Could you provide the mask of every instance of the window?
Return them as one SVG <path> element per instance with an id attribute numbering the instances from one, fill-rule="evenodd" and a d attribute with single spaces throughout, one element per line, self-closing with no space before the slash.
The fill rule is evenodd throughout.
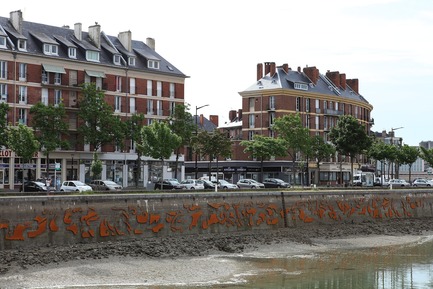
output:
<path id="1" fill-rule="evenodd" d="M 254 131 L 248 131 L 248 140 L 253 140 L 254 136 Z"/>
<path id="2" fill-rule="evenodd" d="M 55 73 L 54 76 L 54 84 L 59 85 L 61 84 L 61 74 L 59 73 Z"/>
<path id="3" fill-rule="evenodd" d="M 147 94 L 148 96 L 152 96 L 152 80 L 147 80 Z"/>
<path id="4" fill-rule="evenodd" d="M 115 112 L 120 112 L 121 110 L 121 96 L 115 96 Z"/>
<path id="5" fill-rule="evenodd" d="M 275 96 L 270 96 L 269 99 L 269 109 L 271 110 L 275 110 Z"/>
<path id="6" fill-rule="evenodd" d="M 157 96 L 160 97 L 162 96 L 162 83 L 161 81 L 157 81 Z"/>
<path id="7" fill-rule="evenodd" d="M 120 92 L 122 89 L 122 77 L 120 76 L 116 76 L 116 91 Z"/>
<path id="8" fill-rule="evenodd" d="M 174 114 L 175 110 L 176 104 L 175 102 L 170 102 L 170 115 Z"/>
<path id="9" fill-rule="evenodd" d="M 173 98 L 171 99 L 175 98 L 175 85 L 174 83 L 170 83 L 170 98 Z"/>
<path id="10" fill-rule="evenodd" d="M 58 53 L 58 49 L 57 45 L 49 44 L 44 44 L 44 54 L 47 55 L 56 55 L 57 57 Z"/>
<path id="11" fill-rule="evenodd" d="M 2 36 L 0 36 L 0 48 L 7 48 L 6 45 L 6 37 Z"/>
<path id="12" fill-rule="evenodd" d="M 87 50 L 86 53 L 86 60 L 95 62 L 99 62 L 99 53 L 100 52 L 96 51 Z"/>
<path id="13" fill-rule="evenodd" d="M 320 107 L 320 103 L 319 99 L 316 99 L 315 101 L 316 113 L 321 113 Z"/>
<path id="14" fill-rule="evenodd" d="M 78 72 L 75 70 L 70 70 L 69 73 L 69 85 L 74 86 L 76 86 L 78 83 L 78 75 L 77 77 Z"/>
<path id="15" fill-rule="evenodd" d="M 113 54 L 113 63 L 116 65 L 120 65 L 121 63 L 121 56 L 119 54 L 115 54 L 114 56 Z"/>
<path id="16" fill-rule="evenodd" d="M 62 104 L 62 94 L 61 90 L 55 90 L 54 93 L 55 98 L 54 101 L 55 106 L 58 106 L 61 102 Z"/>
<path id="17" fill-rule="evenodd" d="M 69 58 L 73 58 L 76 59 L 76 48 L 74 47 L 69 47 L 68 50 L 68 54 Z"/>
<path id="18" fill-rule="evenodd" d="M 156 102 L 157 106 L 157 114 L 158 116 L 162 116 L 163 114 L 162 103 L 163 102 L 159 100 Z"/>
<path id="19" fill-rule="evenodd" d="M 325 111 L 328 107 L 327 101 L 325 99 L 323 102 L 323 107 Z"/>
<path id="20" fill-rule="evenodd" d="M 25 86 L 19 86 L 19 103 L 22 104 L 26 104 L 27 102 L 27 87 Z"/>
<path id="21" fill-rule="evenodd" d="M 306 90 L 304 91 L 308 90 L 308 85 L 303 83 L 294 83 L 294 88 L 298 90 Z"/>
<path id="22" fill-rule="evenodd" d="M 319 130 L 319 117 L 317 114 L 315 117 L 315 129 L 318 130 Z"/>
<path id="23" fill-rule="evenodd" d="M 159 69 L 159 61 L 153 60 L 148 60 L 148 68 Z"/>
<path id="24" fill-rule="evenodd" d="M 135 113 L 136 111 L 136 106 L 135 108 L 136 102 L 136 101 L 134 97 L 133 97 L 129 98 L 130 113 Z"/>
<path id="25" fill-rule="evenodd" d="M 153 100 L 147 100 L 147 114 L 148 114 L 152 115 L 153 113 Z"/>
<path id="26" fill-rule="evenodd" d="M 7 84 L 0 84 L 0 91 L 1 101 L 3 102 L 7 102 Z"/>
<path id="27" fill-rule="evenodd" d="M 129 66 L 135 66 L 135 57 L 128 57 L 128 62 Z"/>
<path id="28" fill-rule="evenodd" d="M 49 73 L 44 70 L 42 72 L 42 83 L 46 83 L 44 84 L 48 83 Z"/>
<path id="29" fill-rule="evenodd" d="M 310 98 L 306 98 L 306 105 L 305 110 L 306 112 L 310 112 Z"/>
<path id="30" fill-rule="evenodd" d="M 7 79 L 7 61 L 0 61 L 0 79 Z"/>
<path id="31" fill-rule="evenodd" d="M 305 115 L 305 126 L 306 128 L 310 128 L 310 115 Z"/>
<path id="32" fill-rule="evenodd" d="M 42 88 L 41 95 L 41 101 L 43 104 L 47 106 L 48 104 L 48 89 L 46 88 Z"/>
<path id="33" fill-rule="evenodd" d="M 153 120 L 151 119 L 147 119 L 147 124 L 148 126 L 152 124 Z"/>
<path id="34" fill-rule="evenodd" d="M 19 79 L 20 81 L 24 81 L 26 80 L 27 70 L 27 64 L 23 63 L 20 63 L 19 66 Z"/>
<path id="35" fill-rule="evenodd" d="M 27 123 L 26 114 L 26 110 L 24 109 L 19 109 L 18 114 L 19 112 L 19 123 L 21 124 L 25 124 Z"/>
<path id="36" fill-rule="evenodd" d="M 300 109 L 301 103 L 301 99 L 302 98 L 298 97 L 296 99 L 296 111 L 300 111 L 301 107 Z"/>
<path id="37" fill-rule="evenodd" d="M 130 78 L 130 93 L 132 94 L 136 94 L 136 85 L 135 78 Z"/>
<path id="38" fill-rule="evenodd" d="M 249 110 L 250 112 L 254 112 L 255 108 L 255 98 L 249 98 Z"/>
<path id="39" fill-rule="evenodd" d="M 249 128 L 254 128 L 255 126 L 255 116 L 254 114 L 250 114 L 249 117 Z"/>
<path id="40" fill-rule="evenodd" d="M 26 40 L 23 39 L 19 39 L 18 42 L 18 49 L 21 51 L 25 51 L 27 50 L 26 45 Z"/>
<path id="41" fill-rule="evenodd" d="M 273 123 L 274 125 L 275 117 L 275 112 L 271 112 L 270 114 L 269 112 L 269 127 L 272 127 Z"/>

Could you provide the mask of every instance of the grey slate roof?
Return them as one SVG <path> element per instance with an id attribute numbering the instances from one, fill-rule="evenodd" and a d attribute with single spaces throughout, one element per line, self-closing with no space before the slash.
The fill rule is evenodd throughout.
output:
<path id="1" fill-rule="evenodd" d="M 100 51 L 100 60 L 99 64 L 117 67 L 126 67 L 128 61 L 122 62 L 120 66 L 113 63 L 113 53 L 117 50 L 119 54 L 123 55 L 125 60 L 129 56 L 136 56 L 136 61 L 135 66 L 128 66 L 129 70 L 150 71 L 156 73 L 168 74 L 186 78 L 188 77 L 173 65 L 148 46 L 143 41 L 132 40 L 132 44 L 133 50 L 129 53 L 121 44 L 117 37 L 106 35 L 115 47 L 111 47 L 101 34 L 101 46 L 105 49 L 100 49 L 94 45 L 90 39 L 88 32 L 82 31 L 82 41 L 79 41 L 74 34 L 74 30 L 67 27 L 57 27 L 33 22 L 23 21 L 22 34 L 18 33 L 6 17 L 0 17 L 0 25 L 16 46 L 14 39 L 27 39 L 27 51 L 20 51 L 20 53 L 24 53 L 67 60 L 81 61 L 94 64 L 96 62 L 87 62 L 85 51 L 87 50 Z M 58 56 L 48 56 L 43 53 L 43 47 L 42 43 L 59 44 Z M 160 61 L 160 65 L 159 69 L 147 68 L 147 58 Z M 77 59 L 70 59 L 68 56 L 68 47 L 77 47 Z M 8 44 L 6 49 L 11 51 L 14 49 Z"/>
<path id="2" fill-rule="evenodd" d="M 343 97 L 367 103 L 369 102 L 364 97 L 353 90 L 347 85 L 345 90 L 338 88 L 333 87 L 332 83 L 325 75 L 321 74 L 316 84 L 311 83 L 310 79 L 302 72 L 290 70 L 286 73 L 282 67 L 277 67 L 275 75 L 272 77 L 268 74 L 243 91 L 253 91 L 267 89 L 285 89 L 301 91 L 303 90 L 295 89 L 295 83 L 306 84 L 308 88 L 307 92 Z"/>

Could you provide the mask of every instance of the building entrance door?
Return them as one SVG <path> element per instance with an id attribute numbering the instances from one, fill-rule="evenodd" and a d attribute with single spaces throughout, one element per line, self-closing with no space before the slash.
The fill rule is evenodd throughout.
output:
<path id="1" fill-rule="evenodd" d="M 0 170 L 0 189 L 4 189 L 4 170 Z"/>

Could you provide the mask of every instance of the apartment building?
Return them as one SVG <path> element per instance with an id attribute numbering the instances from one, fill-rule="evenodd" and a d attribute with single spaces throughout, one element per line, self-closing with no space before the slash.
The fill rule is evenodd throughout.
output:
<path id="1" fill-rule="evenodd" d="M 171 114 L 176 104 L 184 104 L 184 87 L 187 76 L 155 51 L 155 39 L 147 38 L 145 42 L 133 39 L 131 31 L 120 32 L 117 36 L 106 35 L 98 23 L 89 27 L 87 32 L 83 31 L 82 23 L 76 23 L 72 29 L 68 26 L 58 27 L 24 21 L 22 12 L 18 10 L 10 13 L 10 17 L 0 17 L 0 101 L 8 103 L 10 108 L 7 118 L 10 124 L 22 123 L 31 126 L 30 108 L 36 103 L 41 102 L 47 105 L 55 105 L 62 102 L 66 108 L 69 120 L 69 139 L 71 150 L 57 150 L 50 154 L 50 163 L 47 165 L 44 154 L 40 151 L 29 164 L 22 164 L 14 152 L 5 147 L 0 150 L 0 188 L 13 188 L 20 184 L 22 173 L 27 179 L 52 178 L 55 174 L 60 180 L 73 179 L 89 181 L 93 148 L 82 142 L 82 137 L 77 134 L 78 119 L 77 114 L 79 108 L 77 104 L 81 91 L 80 84 L 93 82 L 104 91 L 106 102 L 113 107 L 113 114 L 120 116 L 124 120 L 136 113 L 144 113 L 147 124 L 165 119 Z M 121 150 L 114 145 L 104 145 L 99 152 L 99 156 L 103 163 L 102 179 L 112 179 L 125 187 L 133 185 L 133 173 L 137 157 L 133 142 L 125 140 L 125 149 Z M 159 162 L 143 156 L 143 165 L 139 178 L 141 185 L 156 177 L 170 177 L 173 171 L 174 156 L 162 167 Z"/>

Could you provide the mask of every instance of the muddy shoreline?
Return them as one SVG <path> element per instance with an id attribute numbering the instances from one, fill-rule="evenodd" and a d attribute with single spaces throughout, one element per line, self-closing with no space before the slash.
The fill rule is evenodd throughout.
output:
<path id="1" fill-rule="evenodd" d="M 381 235 L 393 236 L 416 235 L 422 235 L 433 231 L 433 219 L 396 219 L 388 221 L 376 222 L 351 223 L 335 225 L 309 225 L 302 228 L 289 228 L 270 231 L 252 231 L 228 234 L 198 235 L 161 238 L 152 238 L 129 241 L 109 242 L 89 244 L 78 244 L 66 246 L 51 246 L 17 250 L 6 250 L 0 251 L 0 275 L 4 275 L 19 272 L 24 272 L 33 267 L 50 266 L 67 262 L 81 260 L 100 260 L 115 257 L 125 257 L 141 259 L 157 259 L 187 257 L 195 257 L 221 253 L 239 253 L 253 250 L 263 245 L 269 245 L 290 242 L 308 245 L 313 245 L 313 239 L 318 238 L 325 239 L 334 239 L 358 236 Z"/>

